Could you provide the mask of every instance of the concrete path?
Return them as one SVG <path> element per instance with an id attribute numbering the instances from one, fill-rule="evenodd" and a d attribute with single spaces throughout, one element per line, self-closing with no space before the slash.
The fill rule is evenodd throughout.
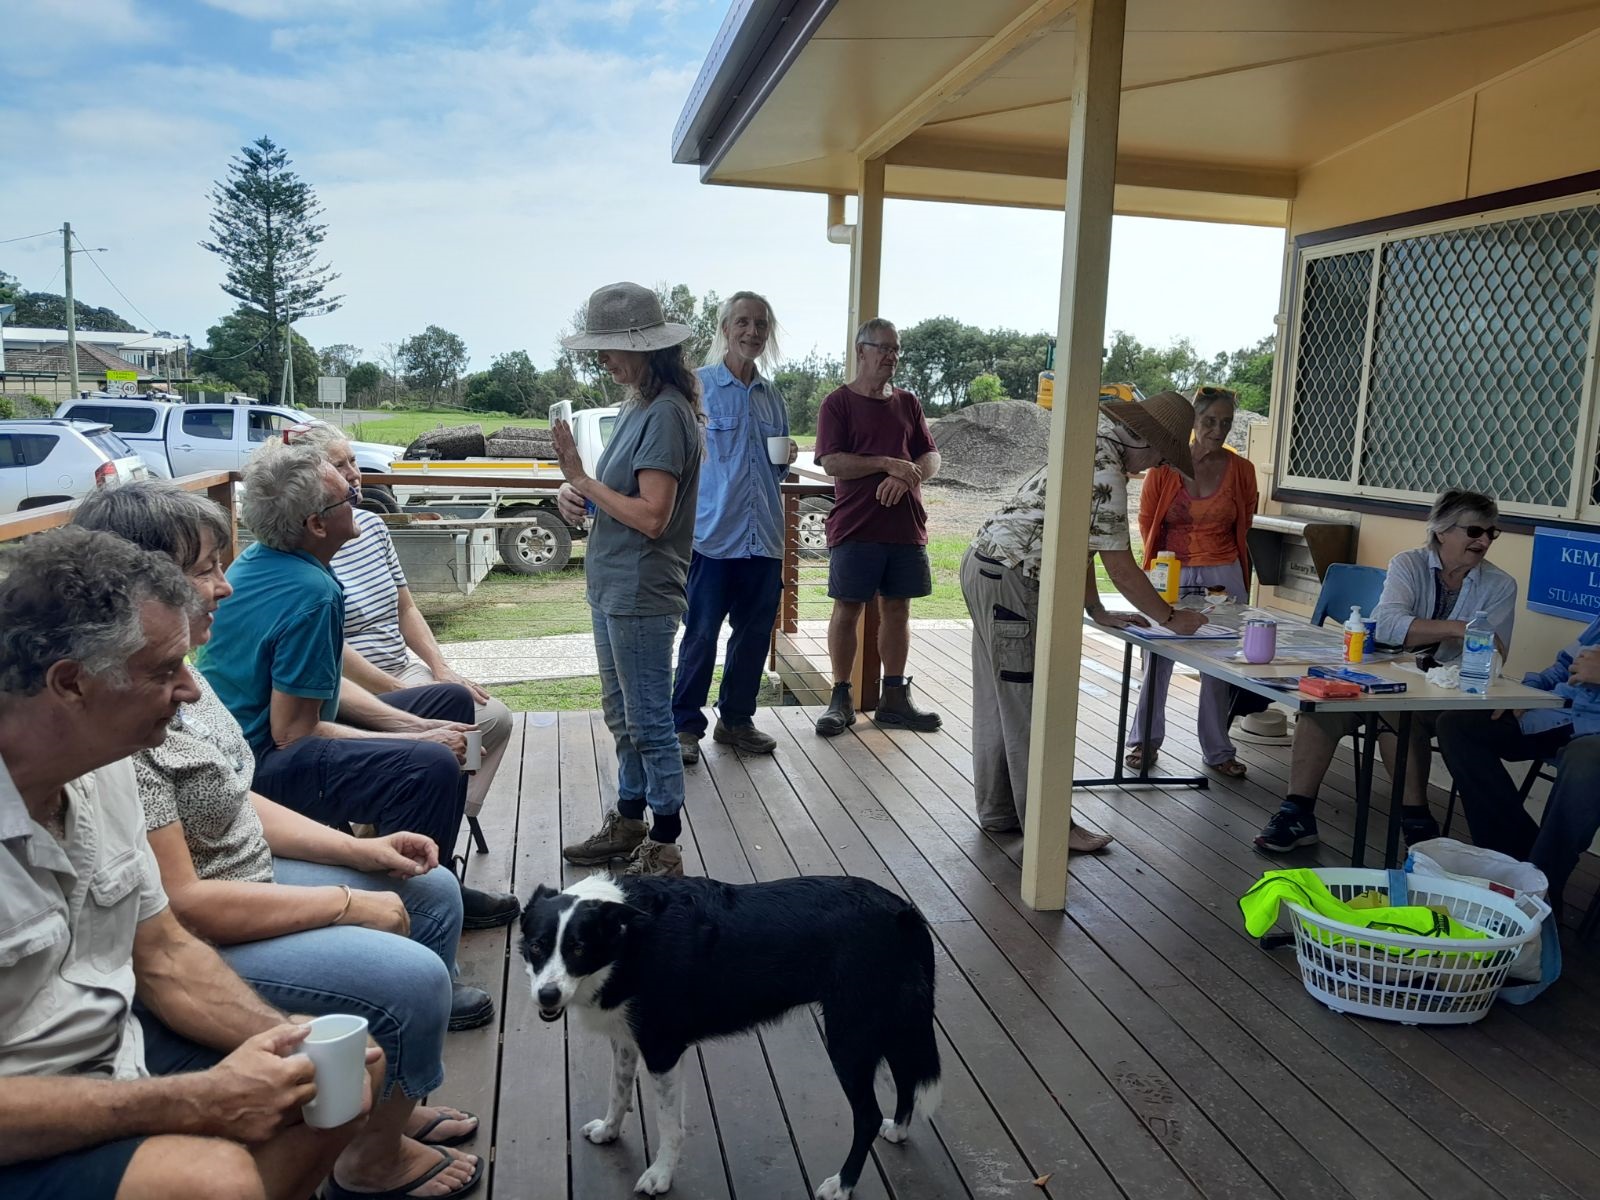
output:
<path id="1" fill-rule="evenodd" d="M 541 638 L 485 640 L 444 644 L 442 648 L 447 662 L 465 677 L 484 684 L 504 684 L 530 680 L 568 678 L 598 675 L 598 667 L 591 633 L 581 633 Z M 960 620 L 912 620 L 913 636 L 917 629 L 956 630 L 968 628 L 968 622 Z M 801 631 L 814 636 L 825 636 L 826 620 L 800 621 Z M 719 663 L 727 649 L 725 631 L 719 642 Z"/>

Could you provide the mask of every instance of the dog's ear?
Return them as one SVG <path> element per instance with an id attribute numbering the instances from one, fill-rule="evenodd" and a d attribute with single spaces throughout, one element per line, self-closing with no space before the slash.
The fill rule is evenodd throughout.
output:
<path id="1" fill-rule="evenodd" d="M 531 924 L 534 911 L 540 901 L 558 896 L 559 892 L 542 884 L 537 887 L 522 911 L 520 921 L 520 925 L 524 933 L 528 932 Z"/>

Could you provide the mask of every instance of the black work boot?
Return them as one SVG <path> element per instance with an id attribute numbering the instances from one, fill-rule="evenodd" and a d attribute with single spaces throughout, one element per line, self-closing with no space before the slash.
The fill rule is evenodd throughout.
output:
<path id="1" fill-rule="evenodd" d="M 907 728 L 922 732 L 934 732 L 942 727 L 942 718 L 938 713 L 918 709 L 911 698 L 910 691 L 911 677 L 906 675 L 904 684 L 893 686 L 885 684 L 874 718 L 878 724 L 883 726 Z"/>
<path id="2" fill-rule="evenodd" d="M 825 737 L 836 737 L 855 723 L 856 717 L 851 694 L 851 685 L 847 682 L 834 684 L 828 708 L 816 721 L 815 728 L 818 734 Z"/>

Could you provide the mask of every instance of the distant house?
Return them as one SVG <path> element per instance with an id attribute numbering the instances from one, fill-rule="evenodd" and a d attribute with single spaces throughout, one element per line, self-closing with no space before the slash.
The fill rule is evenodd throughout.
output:
<path id="1" fill-rule="evenodd" d="M 79 331 L 75 334 L 79 376 L 86 380 L 104 379 L 108 372 L 136 371 L 139 381 L 187 377 L 190 345 L 187 339 L 155 336 L 143 331 L 112 332 L 98 331 Z M 0 326 L 0 335 L 3 339 L 3 369 L 7 374 L 68 376 L 67 330 Z"/>

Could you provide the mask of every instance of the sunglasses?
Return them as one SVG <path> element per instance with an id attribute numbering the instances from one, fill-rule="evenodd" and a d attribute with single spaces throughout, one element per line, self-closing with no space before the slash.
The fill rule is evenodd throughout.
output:
<path id="1" fill-rule="evenodd" d="M 1466 533 L 1470 540 L 1475 540 L 1486 537 L 1492 542 L 1500 536 L 1502 531 L 1496 526 L 1464 525 L 1456 524 L 1454 528 L 1462 529 Z"/>
<path id="2" fill-rule="evenodd" d="M 1232 389 L 1209 385 L 1198 387 L 1195 398 L 1219 398 L 1236 399 L 1236 394 Z"/>
<path id="3" fill-rule="evenodd" d="M 362 498 L 359 490 L 356 486 L 352 485 L 347 488 L 346 495 L 339 500 L 315 511 L 314 515 L 320 517 L 332 510 L 346 504 L 350 504 L 353 508 Z"/>

